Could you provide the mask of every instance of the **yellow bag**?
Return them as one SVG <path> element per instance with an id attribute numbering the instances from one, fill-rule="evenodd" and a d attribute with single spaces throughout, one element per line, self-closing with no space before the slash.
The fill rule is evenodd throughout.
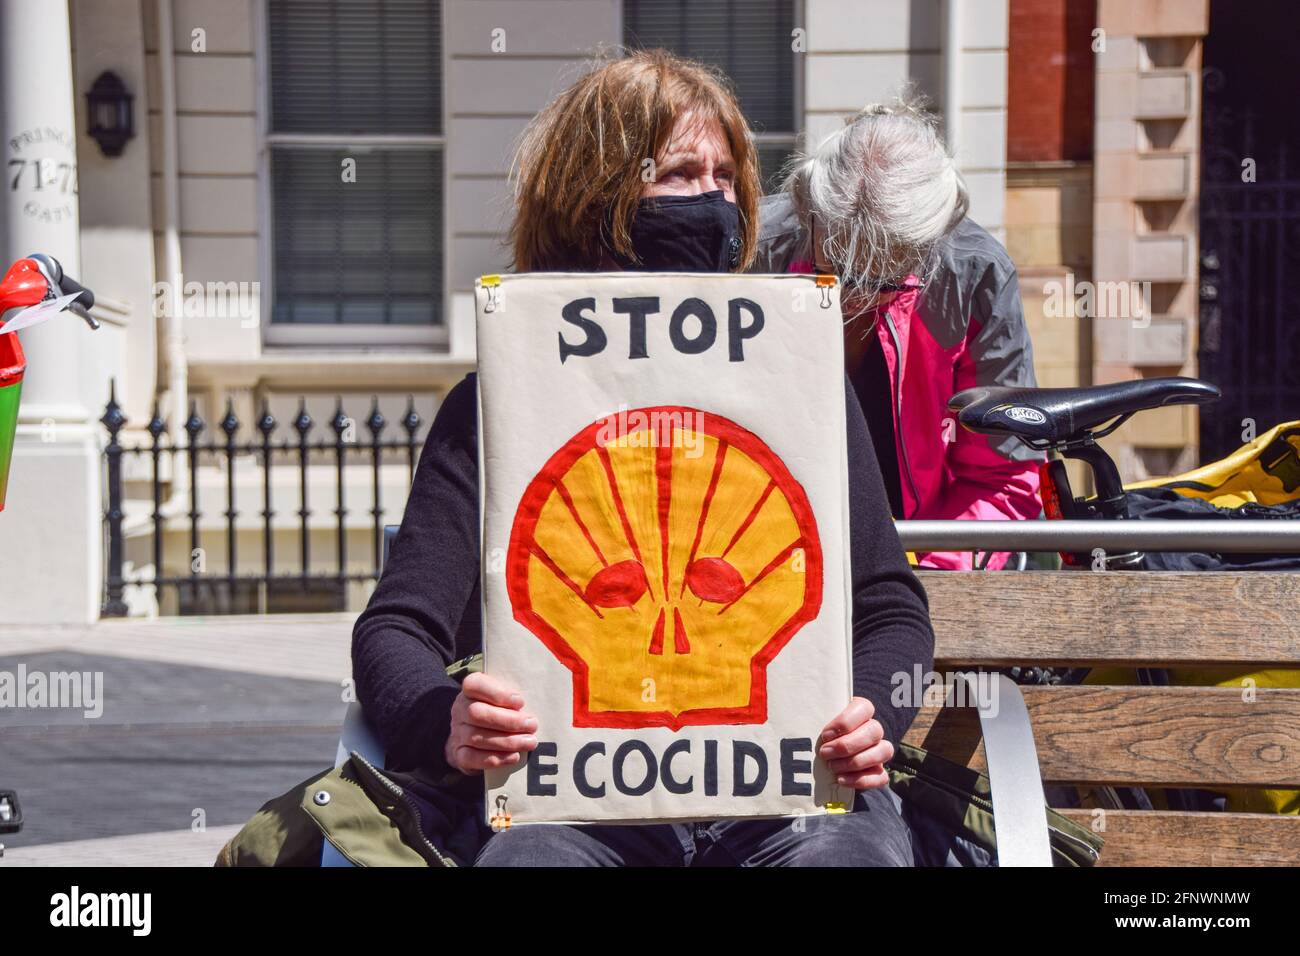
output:
<path id="1" fill-rule="evenodd" d="M 1224 458 L 1174 477 L 1152 479 L 1125 485 L 1126 490 L 1145 488 L 1166 488 L 1184 496 L 1204 499 L 1219 507 L 1232 508 L 1250 502 L 1269 506 L 1300 499 L 1300 420 L 1277 425 Z"/>

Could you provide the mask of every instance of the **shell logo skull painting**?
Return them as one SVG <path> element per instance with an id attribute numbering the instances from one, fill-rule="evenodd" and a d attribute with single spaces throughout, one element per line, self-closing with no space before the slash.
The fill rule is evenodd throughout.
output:
<path id="1" fill-rule="evenodd" d="M 610 415 L 583 429 L 553 454 L 525 489 L 513 523 L 506 565 L 507 589 L 515 615 L 573 674 L 573 726 L 628 728 L 717 724 L 755 724 L 767 721 L 767 666 L 803 625 L 816 618 L 822 602 L 822 556 L 816 523 L 806 493 L 777 455 L 756 435 L 722 416 L 680 406 L 658 406 Z"/>

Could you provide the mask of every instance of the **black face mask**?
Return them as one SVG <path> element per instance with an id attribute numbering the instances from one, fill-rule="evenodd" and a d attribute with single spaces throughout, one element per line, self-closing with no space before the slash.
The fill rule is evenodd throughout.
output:
<path id="1" fill-rule="evenodd" d="M 661 272 L 731 272 L 738 264 L 741 245 L 738 206 L 726 200 L 722 189 L 691 196 L 659 196 L 640 199 L 630 231 L 633 249 L 640 262 L 633 263 L 614 251 L 610 254 L 626 270 Z"/>

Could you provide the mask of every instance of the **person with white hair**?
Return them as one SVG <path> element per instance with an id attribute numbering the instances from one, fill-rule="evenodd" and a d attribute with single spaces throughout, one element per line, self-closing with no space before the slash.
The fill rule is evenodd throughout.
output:
<path id="1" fill-rule="evenodd" d="M 950 396 L 976 385 L 1035 386 L 1032 349 L 1020 299 L 1017 272 L 1002 244 L 967 216 L 969 201 L 965 183 L 923 103 L 907 93 L 892 104 L 868 106 L 812 150 L 795 157 L 781 193 L 761 200 L 758 256 L 751 272 L 823 272 L 840 276 L 847 371 L 867 419 L 894 517 L 912 519 L 1033 519 L 1040 515 L 1038 464 L 1042 458 L 1013 439 L 998 440 L 964 431 L 946 410 Z M 921 567 L 969 569 L 973 563 L 971 552 L 918 554 Z M 1008 554 L 987 555 L 987 567 L 1003 567 Z"/>

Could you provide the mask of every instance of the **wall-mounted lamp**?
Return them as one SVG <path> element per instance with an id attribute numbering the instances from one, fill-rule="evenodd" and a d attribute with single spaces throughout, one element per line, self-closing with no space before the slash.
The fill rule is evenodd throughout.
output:
<path id="1" fill-rule="evenodd" d="M 98 143 L 103 155 L 110 157 L 120 156 L 126 143 L 134 136 L 133 113 L 133 96 L 114 72 L 106 71 L 96 79 L 87 93 L 89 124 L 88 134 Z"/>

